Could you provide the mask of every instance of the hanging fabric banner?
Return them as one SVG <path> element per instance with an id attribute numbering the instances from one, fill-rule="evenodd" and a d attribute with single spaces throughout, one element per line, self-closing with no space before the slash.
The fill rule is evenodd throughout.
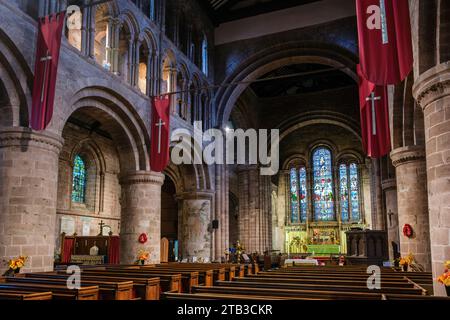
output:
<path id="1" fill-rule="evenodd" d="M 32 105 L 30 127 L 35 130 L 44 130 L 52 118 L 59 58 L 61 43 L 62 29 L 63 31 L 65 12 L 59 13 L 44 17 L 39 19 L 37 44 L 36 47 L 35 73 L 32 97 Z"/>
<path id="2" fill-rule="evenodd" d="M 159 97 L 154 97 L 152 100 L 152 110 L 151 133 L 151 143 L 150 166 L 152 171 L 161 172 L 165 169 L 169 162 L 169 147 L 170 141 L 169 137 L 170 131 L 170 95 L 166 95 Z"/>
<path id="3" fill-rule="evenodd" d="M 413 63 L 413 58 L 411 32 L 410 15 L 408 0 L 357 0 L 356 3 L 359 43 L 359 52 L 361 71 L 365 78 L 369 81 L 377 85 L 381 85 L 398 84 L 406 78 L 412 69 Z"/>
<path id="4" fill-rule="evenodd" d="M 378 86 L 368 81 L 364 78 L 358 64 L 359 86 L 360 107 L 361 127 L 361 131 L 364 151 L 368 157 L 375 158 L 379 158 L 387 154 L 391 151 L 391 144 L 389 122 L 389 114 L 388 101 L 387 86 Z"/>

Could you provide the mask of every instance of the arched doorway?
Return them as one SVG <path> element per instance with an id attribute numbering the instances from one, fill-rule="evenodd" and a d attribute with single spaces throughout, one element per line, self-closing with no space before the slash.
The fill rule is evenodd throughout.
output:
<path id="1" fill-rule="evenodd" d="M 168 259 L 169 262 L 178 260 L 179 253 L 178 252 L 178 204 L 176 198 L 176 189 L 175 184 L 172 179 L 166 175 L 166 178 L 162 187 L 161 194 L 161 238 L 167 238 L 169 242 Z"/>

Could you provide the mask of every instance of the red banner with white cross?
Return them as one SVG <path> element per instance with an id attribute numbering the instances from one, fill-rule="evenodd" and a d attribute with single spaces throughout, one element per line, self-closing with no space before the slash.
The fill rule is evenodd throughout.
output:
<path id="1" fill-rule="evenodd" d="M 410 14 L 408 0 L 356 0 L 357 20 L 358 25 L 359 47 L 359 55 L 361 68 L 361 72 L 367 80 L 377 85 L 383 85 L 398 84 L 406 78 L 412 69 L 413 63 L 413 58 L 411 34 Z"/>
<path id="2" fill-rule="evenodd" d="M 61 43 L 62 29 L 63 31 L 65 13 L 61 12 L 44 17 L 39 19 L 37 44 L 36 46 L 35 73 L 32 97 L 32 105 L 30 125 L 32 129 L 39 130 L 44 130 L 52 119 L 58 66 Z"/>
<path id="3" fill-rule="evenodd" d="M 389 123 L 389 118 L 388 97 L 387 86 L 378 86 L 364 78 L 358 65 L 359 86 L 360 106 L 361 132 L 363 144 L 363 148 L 367 156 L 373 158 L 379 158 L 387 154 L 391 151 L 391 143 Z"/>
<path id="4" fill-rule="evenodd" d="M 152 102 L 151 141 L 150 167 L 152 171 L 159 172 L 163 171 L 169 163 L 169 151 L 170 141 L 169 137 L 170 131 L 170 94 L 159 97 L 153 97 Z"/>

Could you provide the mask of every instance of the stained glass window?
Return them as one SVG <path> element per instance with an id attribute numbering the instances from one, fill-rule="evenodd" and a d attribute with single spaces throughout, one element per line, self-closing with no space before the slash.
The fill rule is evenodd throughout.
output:
<path id="1" fill-rule="evenodd" d="M 86 173 L 86 169 L 85 164 L 82 158 L 78 154 L 74 160 L 73 167 L 72 180 L 72 201 L 79 203 L 85 203 L 85 196 L 86 180 L 87 178 Z"/>
<path id="2" fill-rule="evenodd" d="M 342 221 L 348 221 L 349 219 L 349 207 L 348 180 L 348 169 L 346 164 L 341 164 L 339 167 L 339 173 L 340 195 L 340 199 L 341 217 Z"/>
<path id="3" fill-rule="evenodd" d="M 333 184 L 332 168 L 331 153 L 329 149 L 325 148 L 319 148 L 314 151 L 312 160 L 313 162 L 313 170 L 314 182 L 313 187 L 314 193 L 313 197 L 314 201 L 314 215 L 316 221 L 327 221 L 334 220 L 334 207 Z"/>
<path id="4" fill-rule="evenodd" d="M 351 216 L 352 220 L 357 221 L 360 219 L 359 200 L 359 184 L 358 169 L 356 163 L 351 163 L 349 167 L 350 186 L 350 190 L 351 212 Z"/>
<path id="5" fill-rule="evenodd" d="M 290 184 L 291 206 L 291 222 L 294 223 L 298 223 L 299 221 L 299 212 L 298 185 L 297 172 L 296 168 L 291 168 L 290 173 Z"/>
<path id="6" fill-rule="evenodd" d="M 301 167 L 299 170 L 299 174 L 300 190 L 299 195 L 300 193 L 300 214 L 301 220 L 302 222 L 306 222 L 307 218 L 307 186 L 306 175 L 306 171 L 305 167 Z"/>

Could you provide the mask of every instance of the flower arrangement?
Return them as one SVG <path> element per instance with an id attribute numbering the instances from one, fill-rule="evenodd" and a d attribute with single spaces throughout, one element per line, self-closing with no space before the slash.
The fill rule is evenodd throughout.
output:
<path id="1" fill-rule="evenodd" d="M 21 268 L 25 266 L 26 260 L 29 258 L 26 256 L 19 256 L 19 257 L 14 259 L 10 259 L 7 264 L 9 268 L 3 275 L 4 276 L 12 276 L 16 273 L 19 273 Z"/>
<path id="2" fill-rule="evenodd" d="M 404 257 L 401 257 L 399 260 L 399 264 L 402 268 L 403 266 L 404 271 L 407 271 L 408 265 L 412 264 L 414 261 L 414 257 L 412 253 L 409 253 L 408 256 Z"/>
<path id="3" fill-rule="evenodd" d="M 135 264 L 140 264 L 144 265 L 147 260 L 149 259 L 149 252 L 143 250 L 139 250 L 137 257 L 137 261 L 136 259 Z"/>
<path id="4" fill-rule="evenodd" d="M 450 288 L 450 270 L 449 272 L 450 266 L 450 260 L 447 260 L 445 264 L 445 268 L 444 273 L 436 280 L 440 283 L 445 285 L 445 286 Z"/>

